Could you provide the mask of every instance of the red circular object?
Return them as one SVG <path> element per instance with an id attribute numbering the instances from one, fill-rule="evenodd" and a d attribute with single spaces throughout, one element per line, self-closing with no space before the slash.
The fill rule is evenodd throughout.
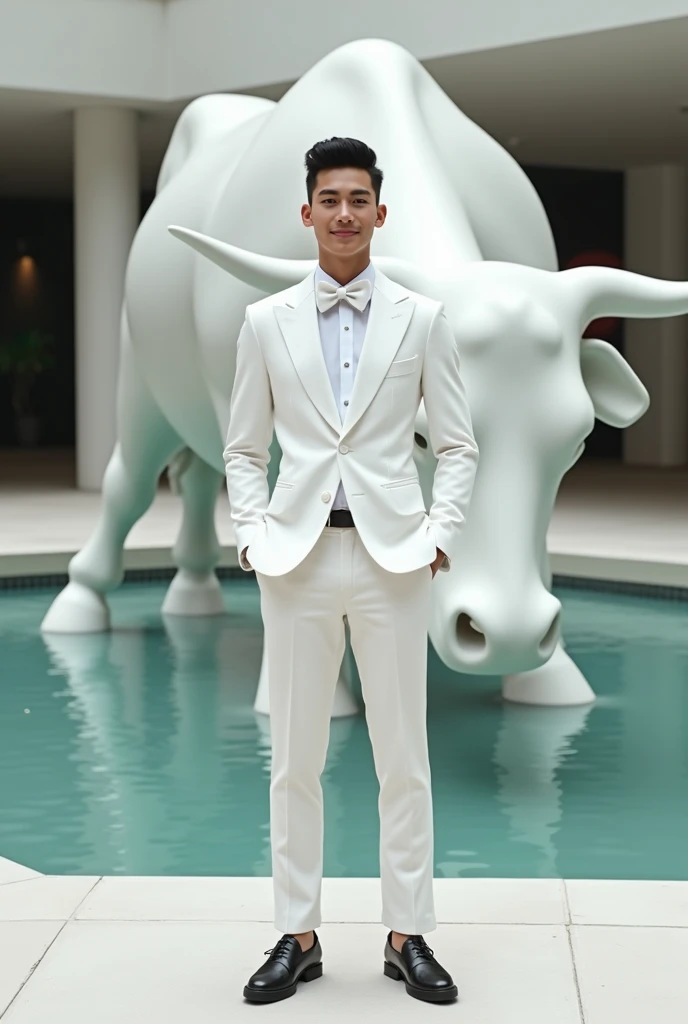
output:
<path id="1" fill-rule="evenodd" d="M 618 269 L 623 269 L 621 258 L 616 254 L 606 250 L 585 250 L 568 261 L 565 269 L 587 266 L 600 266 Z M 614 334 L 619 322 L 619 317 L 604 317 L 593 321 L 586 327 L 583 336 L 600 338 L 604 340 L 608 339 Z"/>

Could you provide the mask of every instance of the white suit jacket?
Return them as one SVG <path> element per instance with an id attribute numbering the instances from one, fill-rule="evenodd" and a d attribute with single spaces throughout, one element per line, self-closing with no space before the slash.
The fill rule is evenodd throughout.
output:
<path id="1" fill-rule="evenodd" d="M 443 304 L 402 288 L 377 270 L 367 329 L 350 401 L 343 423 L 340 419 L 321 348 L 312 273 L 299 284 L 248 306 L 237 344 L 237 360 L 224 458 L 230 505 L 238 553 L 249 547 L 241 566 L 268 575 L 281 575 L 295 568 L 309 553 L 324 528 L 341 478 L 360 538 L 371 556 L 387 571 L 403 573 L 431 564 L 438 548 L 449 556 L 441 568 L 448 570 L 468 508 L 478 459 L 455 340 L 443 310 Z M 414 424 L 421 398 L 425 405 L 431 446 L 437 460 L 430 510 L 426 510 L 414 458 Z M 273 428 L 283 453 L 273 493 L 269 495 L 267 468 Z"/>

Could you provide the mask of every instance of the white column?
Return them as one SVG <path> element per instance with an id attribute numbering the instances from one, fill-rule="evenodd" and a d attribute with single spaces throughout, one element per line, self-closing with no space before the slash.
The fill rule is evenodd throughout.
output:
<path id="1" fill-rule="evenodd" d="M 624 463 L 660 466 L 680 466 L 688 462 L 688 328 L 686 316 L 653 320 L 626 320 L 625 325 L 625 356 L 648 389 L 651 399 L 650 409 L 640 421 L 623 432 Z M 629 169 L 626 173 L 625 269 L 651 276 L 674 280 L 686 280 L 688 276 L 688 219 L 686 211 L 687 174 L 683 165 L 656 165 Z"/>
<path id="2" fill-rule="evenodd" d="M 133 110 L 112 107 L 88 108 L 75 110 L 74 137 L 75 274 L 76 296 L 76 417 L 77 485 L 82 490 L 98 490 L 115 441 L 115 416 L 120 320 L 125 269 L 129 251 L 139 221 L 139 189 L 137 115 Z"/>

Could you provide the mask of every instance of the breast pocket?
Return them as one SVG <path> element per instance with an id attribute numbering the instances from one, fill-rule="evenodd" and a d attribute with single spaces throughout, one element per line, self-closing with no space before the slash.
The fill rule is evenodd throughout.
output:
<path id="1" fill-rule="evenodd" d="M 391 363 L 385 379 L 395 377 L 402 376 L 413 373 L 416 368 L 418 356 L 414 356 L 400 360 L 396 360 Z"/>

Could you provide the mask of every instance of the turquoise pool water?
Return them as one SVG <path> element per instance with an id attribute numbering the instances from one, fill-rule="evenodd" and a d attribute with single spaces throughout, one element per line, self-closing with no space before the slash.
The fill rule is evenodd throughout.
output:
<path id="1" fill-rule="evenodd" d="M 269 875 L 269 723 L 252 709 L 262 644 L 258 588 L 251 578 L 225 582 L 228 617 L 205 620 L 162 620 L 159 610 L 167 584 L 127 584 L 112 596 L 113 632 L 106 635 L 41 638 L 38 627 L 55 591 L 31 590 L 0 593 L 0 854 L 47 873 L 198 875 Z M 688 879 L 688 603 L 562 590 L 566 646 L 600 698 L 591 708 L 537 709 L 502 704 L 494 679 L 454 675 L 430 650 L 429 729 L 435 808 L 435 876 L 485 876 L 666 879 Z M 377 785 L 364 717 L 334 721 L 325 776 L 325 875 L 377 876 L 378 872 Z"/>

